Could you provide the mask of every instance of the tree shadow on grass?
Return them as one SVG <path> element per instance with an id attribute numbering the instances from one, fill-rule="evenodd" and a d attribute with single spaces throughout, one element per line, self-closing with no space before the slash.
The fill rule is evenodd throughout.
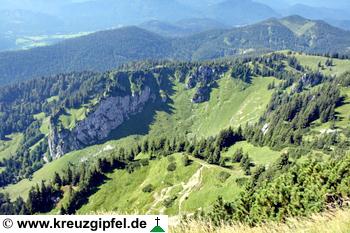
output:
<path id="1" fill-rule="evenodd" d="M 141 112 L 129 117 L 124 123 L 115 129 L 111 131 L 110 135 L 107 138 L 100 142 L 102 144 L 110 140 L 117 140 L 128 136 L 135 135 L 146 135 L 150 132 L 150 127 L 154 121 L 156 116 L 157 112 L 164 112 L 170 114 L 172 114 L 174 110 L 172 106 L 173 102 L 171 99 L 167 98 L 166 102 L 162 101 L 161 97 L 158 92 L 154 101 L 150 100 L 146 104 Z M 167 90 L 162 89 L 167 93 L 168 97 L 174 92 L 172 84 L 168 83 Z"/>

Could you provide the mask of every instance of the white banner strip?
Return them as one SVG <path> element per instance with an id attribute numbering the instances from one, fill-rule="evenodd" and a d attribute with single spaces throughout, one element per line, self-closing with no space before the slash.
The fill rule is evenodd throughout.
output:
<path id="1" fill-rule="evenodd" d="M 46 232 L 54 233 L 70 232 L 85 233 L 94 232 L 133 233 L 168 232 L 168 216 L 162 215 L 115 215 L 117 216 L 109 215 L 61 215 L 54 216 L 46 215 L 14 215 L 8 216 L 0 215 L 0 233 L 48 233 Z"/>

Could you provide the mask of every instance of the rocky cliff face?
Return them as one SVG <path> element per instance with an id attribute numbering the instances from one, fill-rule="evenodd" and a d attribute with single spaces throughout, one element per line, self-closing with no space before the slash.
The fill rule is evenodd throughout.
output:
<path id="1" fill-rule="evenodd" d="M 50 121 L 50 132 L 48 138 L 48 143 L 49 151 L 51 156 L 54 160 L 60 157 L 66 153 L 74 149 L 80 149 L 80 145 L 72 136 L 72 135 L 69 130 L 63 129 L 59 130 L 56 126 L 52 119 Z"/>
<path id="2" fill-rule="evenodd" d="M 71 151 L 84 148 L 86 146 L 95 144 L 107 138 L 111 132 L 117 128 L 127 120 L 131 116 L 141 112 L 148 101 L 155 100 L 155 95 L 152 94 L 150 88 L 146 86 L 138 93 L 133 95 L 109 97 L 101 101 L 92 113 L 87 116 L 87 118 L 78 123 L 75 128 L 71 131 L 65 129 L 59 130 L 57 128 L 52 121 L 50 133 L 48 138 L 49 150 L 52 158 L 55 159 Z"/>

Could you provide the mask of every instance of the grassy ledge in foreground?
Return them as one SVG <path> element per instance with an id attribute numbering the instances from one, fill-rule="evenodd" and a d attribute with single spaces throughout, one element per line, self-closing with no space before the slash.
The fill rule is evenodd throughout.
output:
<path id="1" fill-rule="evenodd" d="M 268 233 L 272 232 L 279 233 L 346 233 L 350 232 L 350 210 L 346 209 L 347 210 L 338 210 L 338 211 L 315 215 L 309 218 L 293 218 L 289 219 L 284 223 L 279 223 L 273 222 L 267 223 L 254 227 L 242 224 L 226 225 L 219 227 L 215 227 L 207 222 L 193 221 L 175 226 L 170 227 L 170 232 L 173 233 Z"/>

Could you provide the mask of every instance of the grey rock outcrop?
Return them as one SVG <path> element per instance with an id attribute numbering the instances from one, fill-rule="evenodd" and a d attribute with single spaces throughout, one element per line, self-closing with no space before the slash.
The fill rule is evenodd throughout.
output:
<path id="1" fill-rule="evenodd" d="M 208 66 L 199 66 L 188 78 L 188 82 L 187 80 L 186 87 L 187 89 L 191 89 L 197 86 L 198 82 L 199 83 L 204 86 L 205 85 L 209 84 L 216 79 L 216 74 L 217 74 L 216 70 Z"/>
<path id="2" fill-rule="evenodd" d="M 81 149 L 86 146 L 95 144 L 107 138 L 111 132 L 117 128 L 132 116 L 141 112 L 148 101 L 156 98 L 152 94 L 150 88 L 146 86 L 143 90 L 136 94 L 123 96 L 109 97 L 101 101 L 94 111 L 88 115 L 85 119 L 77 123 L 76 127 L 71 131 L 64 129 L 60 130 L 59 131 L 52 121 L 50 132 L 48 139 L 49 149 L 51 157 L 54 159 L 58 158 L 71 151 Z"/>
<path id="3" fill-rule="evenodd" d="M 149 87 L 146 87 L 141 93 L 133 96 L 115 97 L 111 97 L 103 100 L 97 108 L 89 117 L 82 121 L 78 123 L 76 127 L 73 131 L 73 134 L 78 141 L 85 145 L 94 144 L 108 137 L 110 132 L 115 129 L 128 119 L 129 119 L 129 116 L 134 115 L 141 112 L 146 102 L 150 99 L 151 95 L 151 91 Z"/>
<path id="4" fill-rule="evenodd" d="M 216 69 L 209 66 L 200 66 L 188 77 L 187 81 L 186 86 L 187 89 L 191 89 L 197 87 L 196 93 L 194 95 L 191 101 L 194 103 L 201 103 L 209 100 L 211 90 L 219 76 L 220 76 L 220 71 Z"/>
<path id="5" fill-rule="evenodd" d="M 211 91 L 210 87 L 206 86 L 202 87 L 199 87 L 193 97 L 192 100 L 193 103 L 201 103 L 209 100 L 210 95 L 210 91 Z"/>
<path id="6" fill-rule="evenodd" d="M 58 128 L 55 124 L 54 120 L 51 117 L 50 122 L 50 131 L 48 137 L 48 145 L 51 158 L 54 160 L 59 158 L 68 152 L 76 149 L 80 149 L 80 145 L 72 136 L 72 135 L 69 130 L 63 129 L 58 129 Z"/>

